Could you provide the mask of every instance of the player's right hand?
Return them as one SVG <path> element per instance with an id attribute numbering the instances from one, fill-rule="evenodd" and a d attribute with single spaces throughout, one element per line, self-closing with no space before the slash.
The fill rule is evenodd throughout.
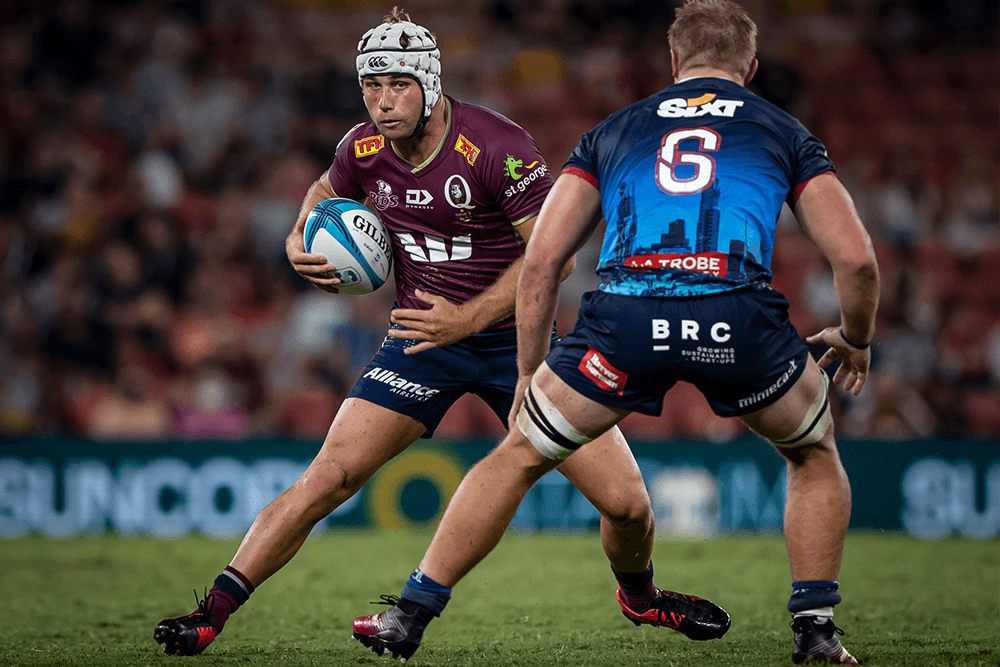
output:
<path id="1" fill-rule="evenodd" d="M 846 342 L 840 333 L 839 327 L 829 327 L 805 339 L 809 345 L 820 344 L 825 344 L 830 347 L 818 361 L 819 368 L 824 369 L 839 358 L 842 363 L 834 375 L 832 381 L 835 386 L 843 383 L 843 388 L 856 396 L 860 393 L 866 381 L 871 359 L 871 348 L 858 349 Z"/>
<path id="2" fill-rule="evenodd" d="M 530 383 L 533 374 L 519 376 L 515 389 L 514 397 L 511 409 L 508 416 L 508 430 L 512 430 L 516 424 L 517 418 L 526 390 Z"/>
<path id="3" fill-rule="evenodd" d="M 290 262 L 297 273 L 321 290 L 335 294 L 340 292 L 336 285 L 341 284 L 341 280 L 335 276 L 336 267 L 327 262 L 325 255 L 308 253 L 286 246 L 286 253 Z"/>

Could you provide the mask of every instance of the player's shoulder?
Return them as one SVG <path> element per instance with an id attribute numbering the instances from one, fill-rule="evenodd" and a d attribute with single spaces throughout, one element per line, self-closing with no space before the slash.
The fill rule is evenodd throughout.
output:
<path id="1" fill-rule="evenodd" d="M 454 121 L 461 133 L 471 138 L 479 139 L 481 143 L 488 145 L 503 140 L 518 138 L 532 139 L 528 131 L 501 113 L 483 106 L 468 103 L 449 98 L 451 103 Z"/>
<path id="2" fill-rule="evenodd" d="M 701 102 L 699 112 L 707 108 L 710 115 L 736 118 L 741 111 L 751 116 L 754 121 L 779 127 L 795 127 L 801 124 L 797 118 L 747 87 L 725 79 L 711 78 L 708 83 L 703 83 L 699 86 L 695 85 L 694 90 L 704 88 L 707 92 L 702 96 L 687 100 L 689 102 Z M 702 79 L 691 79 L 689 83 L 696 84 Z"/>
<path id="3" fill-rule="evenodd" d="M 357 124 L 347 131 L 338 143 L 336 150 L 336 155 L 341 158 L 365 158 L 376 154 L 388 144 L 380 133 L 374 123 L 369 121 Z"/>

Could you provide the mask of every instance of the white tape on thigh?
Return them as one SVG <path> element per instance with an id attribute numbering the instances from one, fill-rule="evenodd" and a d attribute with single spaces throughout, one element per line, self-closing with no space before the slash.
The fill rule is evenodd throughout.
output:
<path id="1" fill-rule="evenodd" d="M 829 404 L 829 379 L 825 372 L 821 372 L 821 387 L 815 399 L 809 408 L 799 428 L 790 437 L 780 440 L 770 440 L 772 444 L 778 447 L 797 447 L 818 442 L 823 436 L 832 423 L 832 416 Z"/>
<path id="2" fill-rule="evenodd" d="M 517 416 L 517 424 L 539 453 L 552 460 L 564 460 L 581 446 L 592 440 L 571 425 L 538 387 L 533 379 L 525 394 L 524 400 Z"/>

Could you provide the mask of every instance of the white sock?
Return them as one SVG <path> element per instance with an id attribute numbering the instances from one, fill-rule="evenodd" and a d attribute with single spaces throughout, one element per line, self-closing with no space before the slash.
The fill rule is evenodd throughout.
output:
<path id="1" fill-rule="evenodd" d="M 813 616 L 824 623 L 828 620 L 832 620 L 833 616 L 833 607 L 831 606 L 817 608 L 795 613 L 794 619 L 805 616 Z"/>

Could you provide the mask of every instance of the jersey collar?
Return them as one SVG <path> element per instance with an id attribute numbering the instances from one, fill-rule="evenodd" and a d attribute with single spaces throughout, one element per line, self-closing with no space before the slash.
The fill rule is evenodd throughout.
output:
<path id="1" fill-rule="evenodd" d="M 417 173 L 432 163 L 435 158 L 439 155 L 443 147 L 447 141 L 451 130 L 453 118 L 451 100 L 447 95 L 443 96 L 445 101 L 446 127 L 439 144 L 428 158 L 420 164 L 411 168 L 411 173 Z M 393 151 L 399 159 L 405 161 L 399 154 L 393 145 Z"/>

